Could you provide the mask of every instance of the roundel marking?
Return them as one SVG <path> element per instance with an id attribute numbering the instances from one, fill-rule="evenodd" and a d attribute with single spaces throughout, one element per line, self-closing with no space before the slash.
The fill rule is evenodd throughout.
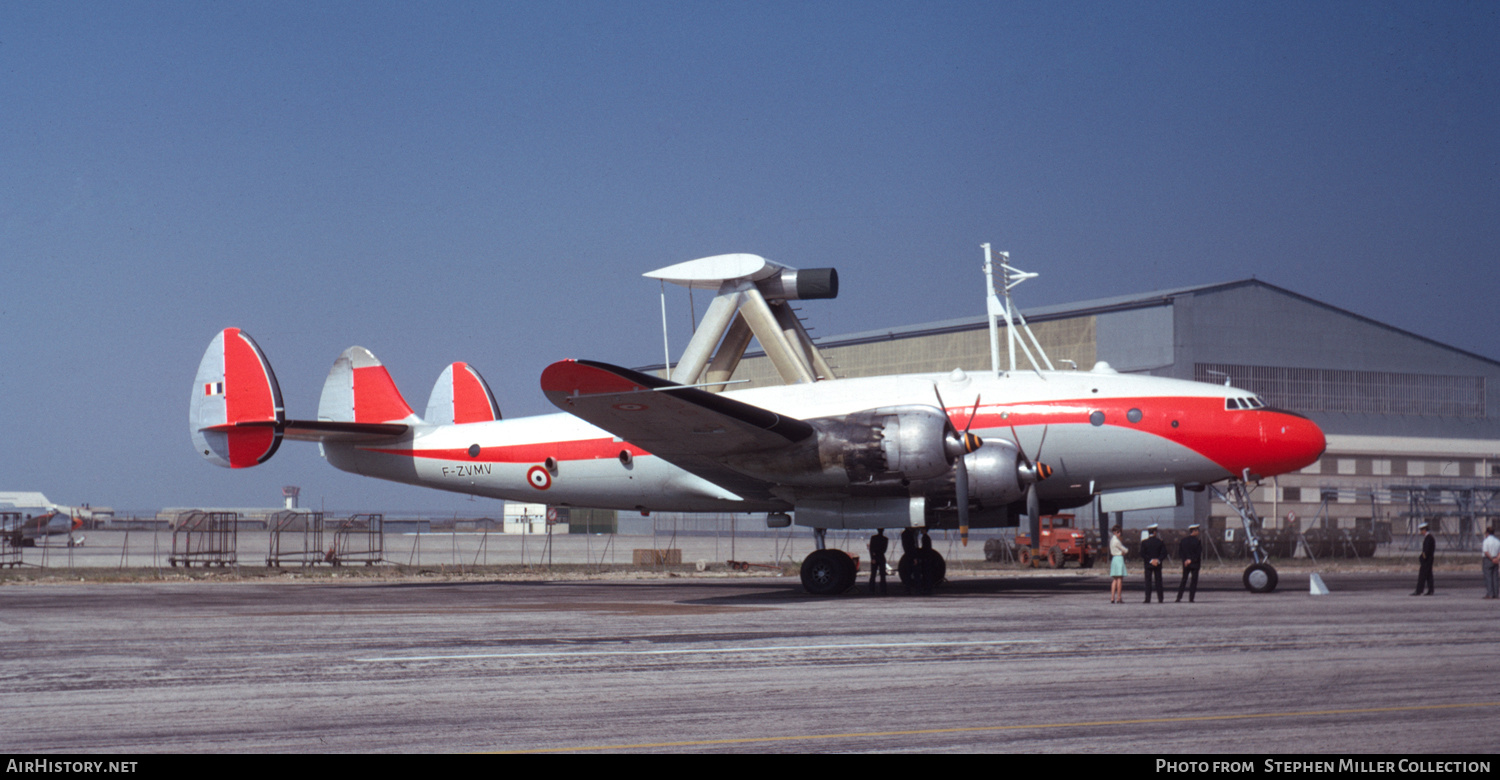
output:
<path id="1" fill-rule="evenodd" d="M 535 488 L 541 490 L 545 490 L 549 488 L 551 484 L 551 475 L 543 466 L 537 465 L 528 469 L 527 476 L 528 482 Z"/>
<path id="2" fill-rule="evenodd" d="M 631 402 L 627 402 L 625 403 L 616 404 L 611 407 L 617 410 L 630 412 L 646 410 L 648 407 L 643 404 Z"/>

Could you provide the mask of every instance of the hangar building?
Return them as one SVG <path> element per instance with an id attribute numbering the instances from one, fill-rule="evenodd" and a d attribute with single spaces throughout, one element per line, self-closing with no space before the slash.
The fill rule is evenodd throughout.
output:
<path id="1" fill-rule="evenodd" d="M 1324 428 L 1329 447 L 1319 463 L 1262 484 L 1253 494 L 1259 513 L 1271 530 L 1296 521 L 1304 531 L 1316 527 L 1370 530 L 1383 538 L 1410 533 L 1420 518 L 1432 519 L 1450 548 L 1473 548 L 1486 520 L 1500 514 L 1500 362 L 1461 350 L 1252 278 L 1026 310 L 1022 313 L 1055 365 L 1088 369 L 1103 360 L 1119 371 L 1234 385 L 1257 393 L 1269 405 L 1304 414 Z M 978 316 L 817 340 L 820 350 L 839 377 L 987 369 L 990 364 L 987 317 Z M 1185 493 L 1181 507 L 1125 513 L 1126 524 L 1133 527 L 1153 522 L 1179 529 L 1197 521 L 1213 532 L 1240 525 L 1233 511 L 1207 491 Z M 748 352 L 734 375 L 755 385 L 782 382 L 767 358 Z M 1096 527 L 1093 513 L 1081 507 L 1080 521 Z"/>

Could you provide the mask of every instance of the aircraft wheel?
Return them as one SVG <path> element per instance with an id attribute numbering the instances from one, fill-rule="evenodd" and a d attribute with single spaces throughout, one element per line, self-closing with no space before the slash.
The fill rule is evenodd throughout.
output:
<path id="1" fill-rule="evenodd" d="M 1065 557 L 1059 548 L 1053 546 L 1049 551 L 1047 556 L 1051 566 L 1056 569 L 1060 569 L 1064 567 L 1066 561 Z"/>
<path id="2" fill-rule="evenodd" d="M 1243 576 L 1243 582 L 1247 590 L 1254 593 L 1268 593 L 1274 591 L 1278 583 L 1278 576 L 1276 570 L 1270 564 L 1253 564 L 1246 569 Z"/>
<path id="3" fill-rule="evenodd" d="M 910 590 L 923 594 L 931 593 L 944 579 L 946 572 L 946 562 L 940 554 L 933 550 L 919 550 L 904 556 L 897 569 L 902 582 Z"/>
<path id="4" fill-rule="evenodd" d="M 801 569 L 801 578 L 804 588 L 809 594 L 827 596 L 841 594 L 852 586 L 856 577 L 856 572 L 853 560 L 845 553 L 839 550 L 826 549 L 813 551 L 804 559 Z"/>

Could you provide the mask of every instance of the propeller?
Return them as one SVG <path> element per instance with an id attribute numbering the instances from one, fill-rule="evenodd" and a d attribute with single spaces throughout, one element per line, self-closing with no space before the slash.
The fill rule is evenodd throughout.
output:
<path id="1" fill-rule="evenodd" d="M 956 502 L 958 507 L 961 544 L 967 547 L 969 526 L 969 483 L 965 456 L 979 449 L 983 444 L 983 440 L 969 430 L 977 414 L 981 396 L 977 396 L 963 431 L 958 431 L 950 425 L 951 435 L 945 437 L 944 446 L 945 454 L 954 461 L 956 485 Z M 947 408 L 935 383 L 933 387 L 940 407 L 946 418 Z"/>
<path id="2" fill-rule="evenodd" d="M 1027 482 L 1026 509 L 1030 522 L 1031 549 L 1035 551 L 1039 549 L 1040 535 L 1040 510 L 1037 483 L 1051 476 L 1053 470 L 1046 464 L 1029 458 L 1020 442 L 1013 424 L 1011 430 L 1013 438 L 1024 464 L 1019 470 L 1019 475 L 1023 481 Z M 1040 458 L 1049 427 L 1044 426 L 1043 433 L 1037 449 L 1037 458 Z"/>

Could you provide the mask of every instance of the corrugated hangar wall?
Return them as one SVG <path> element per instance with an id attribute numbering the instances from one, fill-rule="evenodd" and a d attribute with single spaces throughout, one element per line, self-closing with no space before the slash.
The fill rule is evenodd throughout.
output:
<path id="1" fill-rule="evenodd" d="M 1084 371 L 1103 359 L 1119 370 L 1218 383 L 1228 376 L 1235 385 L 1262 394 L 1266 401 L 1309 416 L 1329 434 L 1329 450 L 1321 461 L 1298 474 L 1282 476 L 1255 491 L 1259 511 L 1273 529 L 1285 524 L 1289 513 L 1307 529 L 1315 517 L 1336 527 L 1373 529 L 1382 524 L 1400 533 L 1414 523 L 1410 485 L 1487 489 L 1500 479 L 1500 364 L 1254 279 L 1054 307 L 1025 313 L 1045 350 L 1060 369 L 1069 359 Z M 990 368 L 988 332 L 982 318 L 822 340 L 819 348 L 840 377 Z M 1221 532 L 1231 511 L 1205 494 L 1188 494 L 1184 507 L 1127 514 L 1131 526 L 1155 522 L 1178 527 L 1202 521 Z M 755 385 L 781 383 L 765 357 L 747 356 L 734 376 Z M 1448 533 L 1461 535 L 1475 530 L 1454 520 Z M 1434 491 L 1444 506 L 1458 496 Z"/>
<path id="2" fill-rule="evenodd" d="M 848 378 L 910 373 L 948 372 L 954 369 L 985 370 L 991 367 L 988 330 L 981 328 L 913 335 L 894 335 L 884 338 L 866 336 L 846 345 L 835 339 L 819 349 L 840 378 Z M 1063 367 L 1062 360 L 1072 360 L 1081 368 L 1091 368 L 1096 359 L 1095 319 L 1092 315 L 1036 323 L 1032 330 L 1055 365 Z M 768 359 L 759 355 L 746 357 L 734 374 L 734 379 L 752 380 L 735 388 L 782 384 L 781 379 Z M 1002 340 L 1002 361 L 1005 357 L 1005 346 Z M 1018 362 L 1026 363 L 1018 351 Z"/>

